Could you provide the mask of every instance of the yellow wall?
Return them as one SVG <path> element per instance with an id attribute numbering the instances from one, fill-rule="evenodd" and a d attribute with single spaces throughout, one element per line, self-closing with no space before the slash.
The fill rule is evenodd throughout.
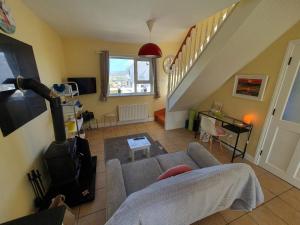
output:
<path id="1" fill-rule="evenodd" d="M 0 208 L 0 223 L 21 216 L 25 215 L 32 211 L 33 207 L 33 191 L 27 178 L 26 174 L 30 169 L 39 167 L 40 160 L 38 160 L 43 151 L 50 143 L 53 139 L 53 135 L 51 119 L 49 111 L 47 111 L 18 129 L 7 137 L 3 137 L 1 131 L 0 138 Z M 61 76 L 64 72 L 64 62 L 61 39 L 50 27 L 36 16 L 23 4 L 22 0 L 6 0 L 7 4 L 11 9 L 17 25 L 16 33 L 10 36 L 33 46 L 35 56 L 40 76 L 41 81 L 50 86 L 53 83 L 60 82 Z"/>
<path id="2" fill-rule="evenodd" d="M 231 77 L 223 86 L 203 102 L 197 107 L 201 110 L 209 109 L 213 101 L 223 102 L 223 111 L 227 114 L 234 117 L 242 119 L 244 114 L 251 113 L 255 114 L 256 118 L 254 122 L 254 127 L 248 150 L 249 155 L 255 156 L 256 149 L 265 119 L 273 93 L 277 80 L 282 63 L 289 40 L 300 39 L 300 22 L 295 25 L 276 41 L 273 43 L 264 51 L 252 61 L 242 69 Z M 266 89 L 263 101 L 259 101 L 249 100 L 232 96 L 232 92 L 234 83 L 234 75 L 269 75 L 269 80 Z"/>
<path id="3" fill-rule="evenodd" d="M 141 45 L 139 44 L 118 43 L 99 40 L 79 38 L 64 38 L 63 43 L 65 56 L 66 68 L 65 78 L 73 76 L 89 76 L 96 77 L 97 81 L 97 93 L 88 95 L 81 96 L 80 99 L 86 110 L 93 111 L 97 119 L 103 119 L 103 114 L 116 111 L 117 104 L 149 103 L 149 110 L 150 116 L 153 116 L 153 111 L 164 107 L 167 91 L 167 82 L 168 76 L 163 72 L 162 65 L 163 58 L 167 55 L 175 55 L 179 47 L 179 42 L 169 43 L 163 43 L 159 44 L 163 52 L 163 56 L 158 63 L 158 73 L 160 90 L 162 98 L 154 99 L 153 96 L 140 96 L 118 97 L 109 97 L 107 102 L 103 102 L 99 101 L 99 91 L 100 87 L 99 74 L 99 56 L 96 52 L 102 50 L 110 50 L 110 55 L 123 56 L 136 56 Z"/>

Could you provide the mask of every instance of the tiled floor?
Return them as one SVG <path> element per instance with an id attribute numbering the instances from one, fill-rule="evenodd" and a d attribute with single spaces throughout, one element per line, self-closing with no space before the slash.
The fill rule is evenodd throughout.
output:
<path id="1" fill-rule="evenodd" d="M 223 225 L 227 224 L 236 225 L 288 225 L 300 225 L 300 190 L 294 187 L 263 169 L 252 164 L 245 160 L 237 159 L 236 162 L 244 162 L 250 164 L 255 171 L 258 178 L 262 186 L 265 196 L 265 203 L 261 205 L 253 211 L 248 213 L 228 210 L 215 214 L 193 224 L 194 225 Z M 105 179 L 104 148 L 104 139 L 106 138 L 146 132 L 155 140 L 157 140 L 170 152 L 185 150 L 188 143 L 195 140 L 192 133 L 183 129 L 179 129 L 170 131 L 166 131 L 159 125 L 154 122 L 134 124 L 107 128 L 96 129 L 87 132 L 87 137 L 90 143 L 91 150 L 93 154 L 98 156 L 97 176 L 96 187 L 96 198 L 93 202 L 85 204 L 73 209 L 78 219 L 78 225 L 101 225 L 105 223 Z M 210 150 L 221 162 L 226 163 L 230 162 L 231 157 L 231 153 L 225 149 L 221 150 L 217 144 Z"/>

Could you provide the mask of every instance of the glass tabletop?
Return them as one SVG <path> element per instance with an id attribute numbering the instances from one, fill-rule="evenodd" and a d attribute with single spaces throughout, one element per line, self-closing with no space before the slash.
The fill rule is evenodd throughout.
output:
<path id="1" fill-rule="evenodd" d="M 214 113 L 210 111 L 200 111 L 199 113 L 202 115 L 204 115 L 215 119 L 224 123 L 225 123 L 237 126 L 237 127 L 246 128 L 253 126 L 251 124 L 247 124 L 240 120 L 226 115 L 219 115 Z"/>

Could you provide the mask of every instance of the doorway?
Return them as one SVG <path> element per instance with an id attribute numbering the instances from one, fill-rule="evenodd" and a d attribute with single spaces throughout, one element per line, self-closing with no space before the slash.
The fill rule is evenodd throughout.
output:
<path id="1" fill-rule="evenodd" d="M 295 186 L 300 188 L 300 67 L 300 40 L 290 42 L 282 67 L 279 79 L 271 105 L 273 105 L 267 117 L 263 133 L 264 138 L 260 146 L 261 151 L 257 152 L 260 156 L 259 161 L 259 165 Z"/>

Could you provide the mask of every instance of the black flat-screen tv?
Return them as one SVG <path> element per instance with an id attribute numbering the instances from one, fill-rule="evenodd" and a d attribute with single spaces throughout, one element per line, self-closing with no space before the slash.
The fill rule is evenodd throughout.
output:
<path id="1" fill-rule="evenodd" d="M 32 78 L 39 81 L 39 75 L 33 51 L 32 46 L 29 45 L 17 40 L 3 34 L 0 34 L 0 125 L 3 136 L 6 136 L 47 110 L 45 100 L 31 90 L 20 91 L 15 89 L 14 85 L 9 84 L 9 80 L 18 76 L 21 76 L 25 78 Z"/>
<path id="2" fill-rule="evenodd" d="M 82 95 L 96 93 L 96 78 L 94 77 L 71 77 L 67 79 L 69 83 L 70 82 L 76 82 L 78 86 L 79 91 L 79 95 Z M 72 87 L 73 91 L 75 88 L 73 85 Z"/>

